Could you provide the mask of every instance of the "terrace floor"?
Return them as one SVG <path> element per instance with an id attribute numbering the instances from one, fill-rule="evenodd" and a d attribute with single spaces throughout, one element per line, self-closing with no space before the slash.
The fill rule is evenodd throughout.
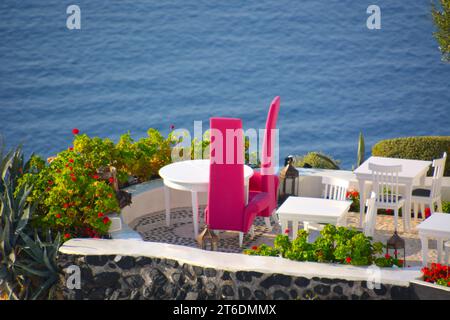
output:
<path id="1" fill-rule="evenodd" d="M 172 208 L 171 213 L 171 226 L 167 227 L 165 223 L 165 211 L 152 212 L 131 222 L 130 227 L 139 232 L 145 241 L 160 242 L 195 247 L 199 247 L 193 235 L 192 214 L 192 209 L 188 207 L 181 208 Z M 269 245 L 273 245 L 273 240 L 281 231 L 279 226 L 274 227 L 271 232 L 266 226 L 263 219 L 258 217 L 255 221 L 255 235 L 252 240 L 249 234 L 244 237 L 244 243 L 241 249 L 238 244 L 238 236 L 237 232 L 220 232 L 219 237 L 220 241 L 218 250 L 224 252 L 229 252 L 240 253 L 245 249 L 264 243 Z M 402 232 L 402 222 L 399 218 L 400 228 L 400 236 L 406 240 L 406 260 L 408 266 L 414 266 L 421 265 L 421 244 L 415 227 L 422 219 L 415 221 L 412 217 L 412 231 L 408 233 Z M 375 235 L 374 240 L 386 243 L 387 239 L 393 234 L 394 229 L 393 216 L 382 215 L 378 215 Z M 350 212 L 348 215 L 348 226 L 357 227 L 359 223 L 359 213 Z M 430 241 L 429 261 L 436 261 L 436 241 Z M 200 207 L 200 212 L 202 212 L 200 222 L 200 230 L 204 229 L 203 218 L 204 207 Z M 319 235 L 318 232 L 312 230 L 310 240 Z"/>

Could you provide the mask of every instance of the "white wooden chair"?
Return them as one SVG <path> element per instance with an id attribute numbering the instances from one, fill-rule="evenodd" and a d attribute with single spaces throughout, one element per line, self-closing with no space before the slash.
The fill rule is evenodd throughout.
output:
<path id="1" fill-rule="evenodd" d="M 322 184 L 325 184 L 323 196 L 325 199 L 338 200 L 342 201 L 346 200 L 346 194 L 349 187 L 349 181 L 342 179 L 331 177 L 323 177 L 322 180 Z"/>
<path id="2" fill-rule="evenodd" d="M 398 176 L 402 169 L 401 165 L 388 166 L 369 163 L 368 166 L 372 173 L 373 190 L 376 194 L 375 209 L 390 209 L 394 211 L 394 218 L 395 230 L 398 230 L 398 217 L 399 209 L 403 206 L 405 202 L 403 198 L 399 193 L 399 189 Z M 403 229 L 410 220 L 406 218 L 408 213 L 404 212 L 402 216 L 403 218 Z"/>
<path id="3" fill-rule="evenodd" d="M 365 221 L 363 229 L 364 234 L 367 236 L 373 237 L 375 232 L 376 221 L 377 215 L 377 211 L 375 201 L 376 203 L 376 193 L 372 192 L 370 197 L 366 202 L 367 211 L 365 217 Z"/>
<path id="4" fill-rule="evenodd" d="M 324 186 L 323 198 L 326 199 L 341 201 L 345 201 L 348 188 L 349 188 L 349 181 L 347 180 L 331 177 L 322 177 L 322 183 Z M 322 230 L 324 226 L 323 224 L 304 222 L 304 229 L 307 230 L 311 229 L 314 230 Z M 342 222 L 340 222 L 344 225 L 346 225 L 346 217 L 343 217 Z"/>
<path id="5" fill-rule="evenodd" d="M 432 165 L 434 169 L 431 186 L 430 188 L 417 188 L 413 189 L 411 201 L 412 201 L 414 209 L 414 216 L 417 221 L 418 216 L 419 206 L 420 206 L 422 214 L 422 218 L 424 218 L 425 205 L 430 208 L 431 213 L 435 213 L 435 203 L 437 206 L 437 211 L 442 212 L 441 188 L 442 184 L 442 180 L 445 169 L 445 165 L 447 157 L 447 153 L 444 153 L 442 158 L 433 160 L 433 164 Z"/>

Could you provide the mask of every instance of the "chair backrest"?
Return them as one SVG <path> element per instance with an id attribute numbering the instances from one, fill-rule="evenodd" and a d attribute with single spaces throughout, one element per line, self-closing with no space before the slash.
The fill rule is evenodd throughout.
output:
<path id="1" fill-rule="evenodd" d="M 342 179 L 331 177 L 323 177 L 322 180 L 322 184 L 324 184 L 324 192 L 323 196 L 325 199 L 338 200 L 342 200 L 340 201 L 346 200 L 346 196 L 349 185 L 349 181 Z"/>
<path id="2" fill-rule="evenodd" d="M 442 180 L 445 169 L 445 165 L 447 157 L 447 153 L 445 152 L 444 151 L 443 157 L 439 159 L 434 159 L 432 165 L 434 169 L 432 180 L 431 189 L 431 196 L 432 198 L 439 197 L 441 194 Z"/>
<path id="3" fill-rule="evenodd" d="M 373 191 L 377 194 L 376 201 L 377 203 L 388 204 L 398 203 L 399 197 L 399 186 L 398 179 L 399 173 L 402 169 L 402 165 L 396 165 L 390 166 L 374 164 L 375 163 L 369 163 L 368 166 L 372 173 Z"/>
<path id="4" fill-rule="evenodd" d="M 235 230 L 241 228 L 243 221 L 243 213 L 245 205 L 244 182 L 244 165 L 240 158 L 244 151 L 244 137 L 242 127 L 242 121 L 239 119 L 227 118 L 210 118 L 210 125 L 211 142 L 210 147 L 210 179 L 208 195 L 208 208 L 206 218 L 206 222 L 211 229 L 224 230 Z"/>
<path id="5" fill-rule="evenodd" d="M 280 107 L 280 97 L 276 96 L 271 103 L 268 114 L 266 124 L 265 132 L 263 140 L 261 159 L 261 174 L 273 174 L 273 167 L 278 165 L 274 162 L 276 161 L 275 154 L 275 136 L 274 136 Z"/>
<path id="6" fill-rule="evenodd" d="M 375 203 L 376 201 L 376 193 L 372 192 L 370 197 L 367 201 L 366 204 L 367 212 L 366 210 L 365 221 L 363 231 L 366 236 L 371 236 L 373 237 L 375 229 L 377 211 Z"/>

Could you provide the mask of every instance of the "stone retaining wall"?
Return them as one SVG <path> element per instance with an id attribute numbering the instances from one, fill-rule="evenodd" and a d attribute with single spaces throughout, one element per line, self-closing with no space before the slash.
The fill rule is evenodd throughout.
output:
<path id="1" fill-rule="evenodd" d="M 228 271 L 192 265 L 174 260 L 161 258 L 123 256 L 115 255 L 78 255 L 61 253 L 58 262 L 60 268 L 64 271 L 71 265 L 76 265 L 80 267 L 81 275 L 81 289 L 69 289 L 65 285 L 70 274 L 64 273 L 61 277 L 59 285 L 65 299 L 185 299 L 189 300 L 204 299 L 309 299 L 409 299 L 413 298 L 413 293 L 410 287 L 387 284 L 382 284 L 379 289 L 368 289 L 366 281 L 350 281 L 342 279 L 330 279 L 322 277 L 314 277 L 310 278 L 279 274 L 272 274 L 248 271 Z"/>

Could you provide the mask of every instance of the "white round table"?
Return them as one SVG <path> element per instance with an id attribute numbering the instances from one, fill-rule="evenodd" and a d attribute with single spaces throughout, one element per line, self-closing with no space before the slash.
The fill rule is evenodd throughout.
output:
<path id="1" fill-rule="evenodd" d="M 159 174 L 163 180 L 164 184 L 166 217 L 166 222 L 167 226 L 170 226 L 170 188 L 178 190 L 187 191 L 191 192 L 194 232 L 195 238 L 198 234 L 198 219 L 199 215 L 198 206 L 198 192 L 208 192 L 209 178 L 209 169 L 210 163 L 209 159 L 205 159 L 201 160 L 190 160 L 177 162 L 164 166 L 159 170 Z M 253 174 L 253 169 L 245 164 L 244 166 L 245 199 L 248 203 L 248 192 L 249 180 Z"/>

